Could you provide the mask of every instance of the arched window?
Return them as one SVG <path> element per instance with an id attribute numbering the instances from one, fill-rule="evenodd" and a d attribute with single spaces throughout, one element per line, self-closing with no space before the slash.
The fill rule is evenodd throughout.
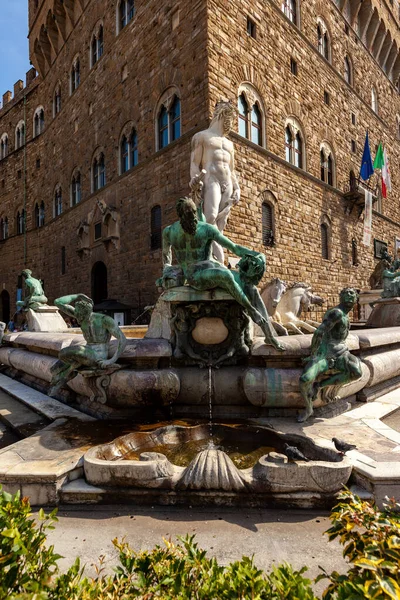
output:
<path id="1" fill-rule="evenodd" d="M 42 227 L 45 223 L 45 206 L 43 200 L 40 205 L 37 202 L 35 205 L 35 224 L 36 228 L 38 228 Z"/>
<path id="2" fill-rule="evenodd" d="M 76 57 L 71 68 L 70 81 L 71 94 L 79 87 L 80 83 L 80 61 L 79 57 Z"/>
<path id="3" fill-rule="evenodd" d="M 293 138 L 290 126 L 286 126 L 285 131 L 285 157 L 287 162 L 292 163 L 293 163 Z"/>
<path id="4" fill-rule="evenodd" d="M 181 133 L 181 105 L 180 100 L 176 95 L 170 109 L 169 115 L 170 117 L 170 137 L 171 141 L 174 141 L 180 137 Z"/>
<path id="5" fill-rule="evenodd" d="M 238 105 L 238 131 L 240 135 L 250 140 L 257 145 L 264 146 L 264 112 L 261 98 L 255 88 L 250 83 L 243 83 L 239 86 Z"/>
<path id="6" fill-rule="evenodd" d="M 4 218 L 2 218 L 0 222 L 0 232 L 1 238 L 2 240 L 6 240 L 8 237 L 8 218 L 6 217 Z"/>
<path id="7" fill-rule="evenodd" d="M 15 148 L 18 149 L 22 147 L 25 143 L 25 126 L 24 121 L 20 121 L 17 126 L 15 132 Z"/>
<path id="8" fill-rule="evenodd" d="M 274 209 L 272 205 L 268 202 L 263 202 L 262 207 L 262 241 L 264 246 L 273 246 L 275 241 L 274 230 Z"/>
<path id="9" fill-rule="evenodd" d="M 131 20 L 135 14 L 135 4 L 134 0 L 120 0 L 118 8 L 118 31 L 121 31 Z"/>
<path id="10" fill-rule="evenodd" d="M 320 168 L 321 172 L 320 176 L 321 180 L 330 185 L 333 186 L 335 185 L 335 164 L 333 152 L 328 144 L 324 142 L 321 146 L 320 151 Z"/>
<path id="11" fill-rule="evenodd" d="M 161 248 L 162 236 L 162 219 L 161 208 L 158 204 L 151 209 L 151 233 L 150 240 L 151 250 L 155 250 Z"/>
<path id="12" fill-rule="evenodd" d="M 262 117 L 261 112 L 257 103 L 252 106 L 251 117 L 251 141 L 256 144 L 262 145 Z"/>
<path id="13" fill-rule="evenodd" d="M 129 143 L 127 138 L 125 135 L 122 137 L 120 149 L 121 155 L 121 173 L 126 173 L 129 169 Z"/>
<path id="14" fill-rule="evenodd" d="M 81 176 L 80 171 L 76 171 L 73 176 L 72 178 L 71 185 L 71 206 L 75 206 L 80 203 L 81 199 Z"/>
<path id="15" fill-rule="evenodd" d="M 377 114 L 378 114 L 378 104 L 377 93 L 375 87 L 372 87 L 371 92 L 371 107 L 373 111 Z"/>
<path id="16" fill-rule="evenodd" d="M 0 142 L 0 160 L 1 160 L 7 157 L 9 151 L 8 136 L 5 132 L 1 137 Z"/>
<path id="17" fill-rule="evenodd" d="M 317 28 L 318 50 L 321 55 L 327 60 L 330 61 L 331 58 L 330 53 L 330 40 L 327 28 L 325 24 L 322 19 L 318 18 Z"/>
<path id="18" fill-rule="evenodd" d="M 61 187 L 57 187 L 55 191 L 54 198 L 54 207 L 53 214 L 54 212 L 54 217 L 57 217 L 61 215 L 63 211 L 62 194 L 62 192 Z"/>
<path id="19" fill-rule="evenodd" d="M 23 208 L 22 210 L 17 212 L 16 221 L 17 235 L 21 235 L 25 233 L 25 211 Z"/>
<path id="20" fill-rule="evenodd" d="M 353 81 L 352 64 L 350 59 L 347 55 L 344 60 L 344 72 L 345 80 L 349 85 L 353 85 Z"/>
<path id="21" fill-rule="evenodd" d="M 33 133 L 33 137 L 35 137 L 39 135 L 44 131 L 45 121 L 44 115 L 44 111 L 43 107 L 38 107 L 35 112 L 34 117 Z"/>
<path id="22" fill-rule="evenodd" d="M 244 93 L 239 95 L 238 102 L 238 128 L 239 134 L 243 137 L 248 138 L 248 115 L 249 111 L 247 102 Z"/>
<path id="23" fill-rule="evenodd" d="M 299 168 L 304 169 L 305 167 L 305 148 L 304 137 L 300 125 L 294 117 L 289 117 L 286 122 L 285 133 L 285 157 L 288 162 Z"/>
<path id="24" fill-rule="evenodd" d="M 93 67 L 103 54 L 104 48 L 104 32 L 103 25 L 99 25 L 97 32 L 93 34 L 92 38 L 91 47 L 91 67 Z"/>
<path id="25" fill-rule="evenodd" d="M 92 172 L 93 192 L 97 191 L 106 185 L 106 173 L 105 158 L 102 152 L 99 156 L 94 159 L 92 168 Z"/>
<path id="26" fill-rule="evenodd" d="M 53 100 L 53 116 L 55 117 L 61 110 L 61 89 L 60 85 L 57 85 L 57 86 L 54 93 Z"/>
<path id="27" fill-rule="evenodd" d="M 130 142 L 130 166 L 133 167 L 137 165 L 138 163 L 138 140 L 137 133 L 135 129 L 133 129 L 131 133 Z"/>
<path id="28" fill-rule="evenodd" d="M 290 21 L 297 25 L 297 0 L 283 0 L 282 5 L 282 10 L 283 12 Z"/>
<path id="29" fill-rule="evenodd" d="M 169 97 L 165 98 L 164 102 L 162 102 L 158 112 L 157 121 L 158 150 L 163 148 L 180 137 L 181 135 L 181 102 L 179 97 L 174 93 L 173 98 Z"/>
<path id="30" fill-rule="evenodd" d="M 328 225 L 325 223 L 321 223 L 320 227 L 321 237 L 321 250 L 322 258 L 328 260 L 329 258 L 329 234 Z"/>

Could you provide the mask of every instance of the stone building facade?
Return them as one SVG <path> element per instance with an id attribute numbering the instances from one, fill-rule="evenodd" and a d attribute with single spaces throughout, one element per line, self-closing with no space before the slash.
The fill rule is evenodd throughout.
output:
<path id="1" fill-rule="evenodd" d="M 264 251 L 268 261 L 267 279 L 278 276 L 290 282 L 305 280 L 332 304 L 345 284 L 365 288 L 376 261 L 373 244 L 363 247 L 362 193 L 357 181 L 367 128 L 373 156 L 380 141 L 385 145 L 391 164 L 392 190 L 384 200 L 377 190 L 373 216 L 373 239 L 387 243 L 392 253 L 400 233 L 400 102 L 399 91 L 400 59 L 399 0 L 162 0 L 29 0 L 30 59 L 37 70 L 28 71 L 26 85 L 17 81 L 13 93 L 5 92 L 0 117 L 0 286 L 0 320 L 14 311 L 20 271 L 26 266 L 43 279 L 48 299 L 77 291 L 95 296 L 96 303 L 109 297 L 131 306 L 136 316 L 157 297 L 154 282 L 161 272 L 160 229 L 175 220 L 175 199 L 188 193 L 191 136 L 208 125 L 216 100 L 224 96 L 239 104 L 237 130 L 231 134 L 236 150 L 236 166 L 242 190 L 242 202 L 233 208 L 226 232 L 234 241 Z M 370 181 L 374 191 L 379 179 L 377 175 Z"/>

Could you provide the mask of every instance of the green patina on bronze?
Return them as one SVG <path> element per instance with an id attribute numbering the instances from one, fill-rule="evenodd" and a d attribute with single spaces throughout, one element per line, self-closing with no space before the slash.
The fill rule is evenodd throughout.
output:
<path id="1" fill-rule="evenodd" d="M 32 276 L 32 271 L 28 269 L 22 271 L 21 275 L 24 280 L 25 288 L 25 300 L 17 302 L 17 307 L 23 310 L 27 310 L 29 309 L 36 310 L 42 306 L 47 304 L 48 300 L 44 293 L 41 281 L 33 277 Z"/>
<path id="2" fill-rule="evenodd" d="M 98 313 L 93 312 L 93 301 L 84 294 L 75 294 L 62 297 L 55 300 L 55 305 L 63 312 L 76 319 L 81 327 L 82 333 L 86 341 L 86 345 L 72 345 L 61 350 L 59 354 L 59 359 L 51 369 L 53 375 L 49 395 L 54 395 L 68 381 L 76 375 L 75 371 L 82 369 L 94 370 L 92 376 L 97 376 L 96 370 L 104 371 L 117 368 L 114 365 L 126 347 L 127 342 L 126 337 L 111 317 Z M 117 348 L 113 356 L 108 360 L 109 341 L 113 335 L 118 341 Z"/>
<path id="3" fill-rule="evenodd" d="M 264 255 L 234 243 L 222 234 L 216 227 L 205 222 L 199 218 L 199 211 L 191 198 L 181 198 L 177 203 L 177 210 L 179 221 L 164 229 L 163 236 L 163 262 L 164 266 L 163 277 L 156 282 L 166 289 L 185 283 L 199 291 L 204 291 L 220 288 L 229 293 L 245 310 L 255 323 L 260 326 L 265 336 L 265 342 L 280 350 L 285 350 L 275 336 L 267 311 L 256 286 L 264 275 L 266 263 Z M 211 254 L 213 241 L 217 243 L 237 256 L 241 257 L 237 270 L 230 270 L 220 263 L 212 260 Z M 172 265 L 172 250 L 173 250 L 179 266 Z"/>
<path id="4" fill-rule="evenodd" d="M 339 305 L 327 311 L 324 316 L 322 324 L 318 327 L 313 336 L 311 347 L 311 356 L 304 360 L 307 363 L 300 378 L 300 389 L 305 402 L 306 409 L 297 419 L 302 422 L 309 418 L 313 413 L 313 402 L 317 397 L 319 390 L 331 386 L 340 387 L 345 384 L 360 378 L 362 374 L 360 360 L 355 356 L 351 354 L 345 342 L 348 336 L 350 324 L 348 315 L 357 300 L 357 292 L 352 288 L 345 288 L 340 293 L 340 301 Z M 329 371 L 328 377 L 321 381 L 320 377 Z"/>

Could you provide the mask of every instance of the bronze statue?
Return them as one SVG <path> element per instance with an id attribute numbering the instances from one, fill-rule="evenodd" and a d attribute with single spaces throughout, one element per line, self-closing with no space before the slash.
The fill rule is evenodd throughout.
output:
<path id="1" fill-rule="evenodd" d="M 260 326 L 265 336 L 265 342 L 280 350 L 284 349 L 275 336 L 267 311 L 256 286 L 260 281 L 265 271 L 265 255 L 235 244 L 221 233 L 218 228 L 199 219 L 197 207 L 191 198 L 181 198 L 177 203 L 177 212 L 180 220 L 163 230 L 163 261 L 164 267 L 163 276 L 157 283 L 166 287 L 171 287 L 171 278 L 176 281 L 175 285 L 181 285 L 184 281 L 196 290 L 203 291 L 220 288 L 229 293 L 245 310 L 255 323 Z M 219 262 L 212 260 L 211 252 L 213 241 L 241 258 L 238 271 L 232 271 Z M 172 265 L 172 251 L 173 249 L 180 269 Z"/>
<path id="2" fill-rule="evenodd" d="M 110 316 L 93 312 L 93 301 L 84 294 L 75 294 L 62 297 L 55 300 L 55 304 L 58 308 L 69 316 L 75 318 L 81 327 L 82 333 L 87 343 L 86 345 L 72 345 L 61 350 L 59 354 L 59 359 L 51 369 L 53 376 L 49 393 L 50 397 L 58 392 L 65 383 L 75 376 L 75 371 L 83 367 L 93 370 L 105 370 L 114 365 L 126 347 L 127 342 L 126 337 Z M 109 360 L 108 356 L 109 342 L 113 335 L 118 341 L 117 349 Z"/>
<path id="3" fill-rule="evenodd" d="M 311 355 L 303 362 L 307 363 L 300 378 L 300 390 L 305 402 L 305 411 L 297 418 L 301 422 L 307 420 L 313 413 L 313 402 L 317 397 L 319 390 L 329 386 L 340 386 L 360 378 L 362 374 L 360 360 L 350 353 L 345 342 L 348 336 L 350 325 L 348 315 L 357 300 L 357 292 L 352 288 L 345 288 L 340 293 L 340 301 L 339 305 L 327 311 L 324 316 L 322 324 L 317 328 L 312 338 Z M 319 380 L 320 376 L 332 370 L 327 379 Z"/>
<path id="4" fill-rule="evenodd" d="M 35 310 L 39 307 L 47 304 L 48 300 L 44 293 L 41 281 L 33 277 L 32 276 L 32 271 L 28 269 L 24 269 L 21 274 L 24 281 L 25 287 L 25 297 L 24 301 L 17 301 L 17 307 L 25 311 L 29 309 Z"/>

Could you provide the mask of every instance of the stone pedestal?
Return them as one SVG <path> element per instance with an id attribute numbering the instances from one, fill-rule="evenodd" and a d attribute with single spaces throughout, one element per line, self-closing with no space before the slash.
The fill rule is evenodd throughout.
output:
<path id="1" fill-rule="evenodd" d="M 249 319 L 244 310 L 229 294 L 219 288 L 210 291 L 200 292 L 188 286 L 182 286 L 165 291 L 160 297 L 152 316 L 146 338 L 161 337 L 168 340 L 172 343 L 174 351 L 174 358 L 186 365 L 219 365 L 236 364 L 238 359 L 249 354 L 251 342 L 249 331 Z"/>
<path id="2" fill-rule="evenodd" d="M 55 306 L 43 306 L 35 310 L 29 309 L 26 311 L 26 315 L 28 327 L 28 331 L 39 332 L 64 332 L 68 329 L 66 323 Z"/>
<path id="3" fill-rule="evenodd" d="M 400 326 L 400 297 L 393 298 L 381 298 L 377 300 L 373 309 L 366 323 L 366 327 L 377 328 L 395 327 Z"/>
<path id="4" fill-rule="evenodd" d="M 360 307 L 360 322 L 366 322 L 370 316 L 374 307 L 370 306 L 375 303 L 382 298 L 381 297 L 382 289 L 365 289 L 360 291 L 359 298 L 358 302 Z"/>

